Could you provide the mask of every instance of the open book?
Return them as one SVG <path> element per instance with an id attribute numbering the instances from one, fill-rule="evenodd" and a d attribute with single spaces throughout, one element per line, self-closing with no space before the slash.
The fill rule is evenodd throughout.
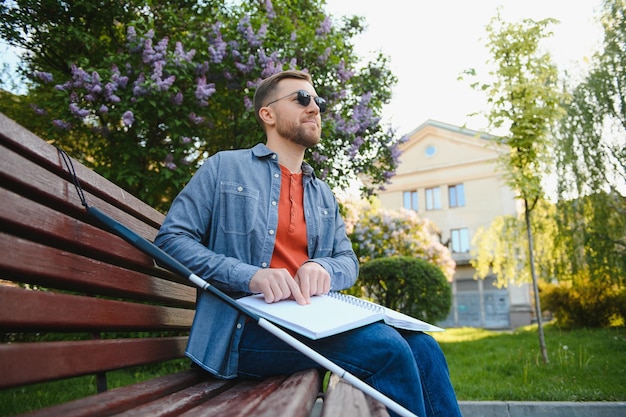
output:
<path id="1" fill-rule="evenodd" d="M 380 305 L 348 295 L 336 292 L 332 292 L 327 295 L 311 297 L 311 303 L 307 305 L 298 305 L 294 300 L 285 300 L 275 303 L 266 303 L 262 295 L 252 295 L 238 299 L 237 302 L 243 305 L 259 315 L 276 324 L 312 339 L 318 339 L 336 334 L 382 320 L 389 325 L 402 329 L 418 331 L 443 331 L 443 329 Z"/>

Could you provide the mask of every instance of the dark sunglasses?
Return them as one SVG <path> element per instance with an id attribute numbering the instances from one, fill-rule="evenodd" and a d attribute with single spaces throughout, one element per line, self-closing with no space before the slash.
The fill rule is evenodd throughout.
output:
<path id="1" fill-rule="evenodd" d="M 304 107 L 307 107 L 310 103 L 312 98 L 311 94 L 304 90 L 298 90 L 298 91 L 291 93 L 287 95 L 274 100 L 266 104 L 267 106 L 278 101 L 291 96 L 297 93 L 297 99 L 298 103 Z M 327 108 L 327 101 L 320 97 L 313 97 L 313 99 L 320 111 L 320 113 L 324 113 Z"/>

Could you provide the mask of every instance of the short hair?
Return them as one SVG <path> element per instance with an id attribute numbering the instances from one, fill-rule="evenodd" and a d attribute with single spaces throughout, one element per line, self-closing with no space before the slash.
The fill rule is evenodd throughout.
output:
<path id="1" fill-rule="evenodd" d="M 312 84 L 312 79 L 309 73 L 296 70 L 287 70 L 275 74 L 261 81 L 255 92 L 253 100 L 254 106 L 255 116 L 257 120 L 265 130 L 265 126 L 259 115 L 260 110 L 269 99 L 277 88 L 279 82 L 285 79 L 298 79 L 307 81 Z"/>

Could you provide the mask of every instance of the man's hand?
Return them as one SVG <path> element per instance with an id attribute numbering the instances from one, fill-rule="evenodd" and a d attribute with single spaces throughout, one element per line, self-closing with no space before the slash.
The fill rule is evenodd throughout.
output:
<path id="1" fill-rule="evenodd" d="M 292 298 L 299 304 L 303 305 L 309 303 L 309 297 L 305 298 L 298 284 L 286 269 L 261 269 L 254 274 L 250 282 L 249 286 L 251 293 L 263 293 L 266 303 L 273 303 L 288 298 Z"/>
<path id="2" fill-rule="evenodd" d="M 299 268 L 294 277 L 307 304 L 310 303 L 310 296 L 326 294 L 330 291 L 330 275 L 321 265 L 315 262 L 306 262 Z"/>

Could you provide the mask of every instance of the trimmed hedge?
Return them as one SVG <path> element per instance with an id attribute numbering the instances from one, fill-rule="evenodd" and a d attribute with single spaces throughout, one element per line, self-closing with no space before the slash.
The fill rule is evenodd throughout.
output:
<path id="1" fill-rule="evenodd" d="M 377 258 L 364 263 L 361 267 L 357 284 L 363 289 L 363 295 L 385 306 L 423 320 L 434 323 L 445 319 L 450 311 L 452 301 L 450 284 L 439 267 L 423 259 L 405 256 L 397 256 L 386 258 Z"/>

